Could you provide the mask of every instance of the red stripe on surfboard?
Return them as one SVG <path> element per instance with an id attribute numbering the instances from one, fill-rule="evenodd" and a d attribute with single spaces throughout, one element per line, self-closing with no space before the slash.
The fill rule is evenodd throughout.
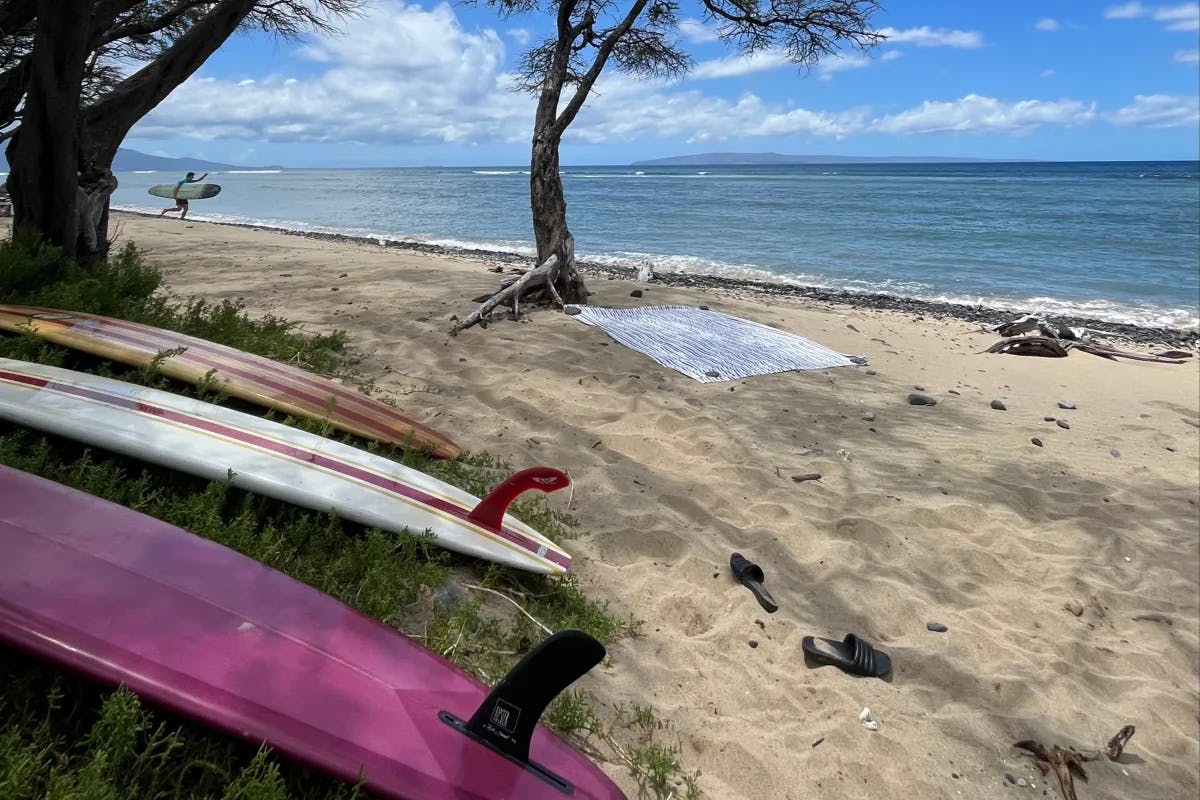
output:
<path id="1" fill-rule="evenodd" d="M 545 559 L 564 568 L 569 567 L 570 558 L 549 548 L 544 556 L 539 556 L 536 551 L 544 545 L 510 529 L 480 525 L 467 519 L 469 511 L 413 487 L 311 451 L 187 414 L 118 395 L 48 379 L 0 369 L 0 378 L 65 394 L 88 398 L 114 406 L 165 419 L 261 448 L 295 460 L 319 466 L 413 500 L 419 503 L 455 516 L 467 525 L 485 530 L 526 550 L 536 557 Z"/>
<path id="2" fill-rule="evenodd" d="M 324 398 L 314 396 L 304 391 L 236 367 L 231 367 L 197 353 L 191 352 L 172 357 L 192 362 L 215 369 L 228 375 L 239 377 L 292 397 L 301 399 L 317 407 L 324 406 Z M 364 428 L 384 434 L 393 439 L 399 439 L 398 431 L 390 430 L 378 422 L 345 406 L 335 404 L 335 413 L 354 421 Z M 87 334 L 102 339 L 148 349 L 154 347 L 133 337 L 118 332 L 100 328 L 88 330 Z M 437 442 L 444 441 L 442 437 L 414 421 L 393 412 L 393 416 L 414 429 L 414 433 L 425 432 Z M 76 327 L 67 321 L 38 318 L 39 323 L 51 323 L 69 328 Z M 336 400 L 338 393 L 330 392 L 329 396 Z"/>
<path id="3" fill-rule="evenodd" d="M 14 306 L 9 308 L 16 313 L 31 317 L 40 323 L 49 323 L 68 328 L 77 327 L 81 319 L 142 335 L 155 337 L 215 356 L 225 357 L 244 364 L 248 369 L 267 370 L 282 378 L 303 385 L 312 390 L 362 406 L 396 419 L 438 441 L 453 445 L 445 436 L 417 421 L 404 416 L 389 406 L 328 380 L 308 375 L 300 370 L 290 370 L 269 359 L 172 331 L 96 315 L 37 307 Z M 323 398 L 305 394 L 301 390 L 280 384 L 251 371 L 214 363 L 198 354 L 184 353 L 180 358 L 189 359 L 280 391 L 302 397 L 319 405 L 323 405 Z M 90 335 L 100 334 L 114 340 L 142 347 L 153 347 L 153 345 L 126 337 L 120 333 L 100 328 L 83 331 Z M 343 406 L 335 406 L 339 410 L 367 427 L 389 433 L 381 424 Z M 61 319 L 41 314 L 69 314 L 75 319 Z"/>

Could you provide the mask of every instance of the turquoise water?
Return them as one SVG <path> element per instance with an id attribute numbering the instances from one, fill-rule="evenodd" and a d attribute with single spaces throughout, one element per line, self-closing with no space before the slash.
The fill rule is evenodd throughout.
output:
<path id="1" fill-rule="evenodd" d="M 1153 326 L 1197 327 L 1200 316 L 1200 168 L 1195 162 L 1048 163 L 677 167 L 568 167 L 562 172 L 578 255 L 588 260 L 633 266 L 648 260 L 661 270 L 706 273 L 1081 316 Z M 294 170 L 213 174 L 207 179 L 224 187 L 218 198 L 192 202 L 191 217 L 532 254 L 533 245 L 528 206 L 528 172 L 517 168 L 421 168 L 366 170 Z M 132 210 L 157 210 L 166 205 L 145 192 L 150 185 L 178 179 L 170 173 L 121 173 L 113 205 Z"/>

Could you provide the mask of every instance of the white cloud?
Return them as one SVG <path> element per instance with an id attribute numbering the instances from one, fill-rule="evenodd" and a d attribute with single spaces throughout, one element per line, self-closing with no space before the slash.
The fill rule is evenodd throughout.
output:
<path id="1" fill-rule="evenodd" d="M 1200 50 L 1193 49 L 1191 50 L 1180 50 L 1175 52 L 1173 56 L 1173 62 L 1183 64 L 1200 64 Z"/>
<path id="2" fill-rule="evenodd" d="M 299 50 L 301 56 L 328 66 L 321 75 L 299 79 L 277 74 L 239 83 L 197 76 L 186 82 L 137 126 L 134 135 L 147 138 L 188 135 L 200 138 L 236 138 L 273 141 L 328 141 L 382 144 L 486 140 L 517 141 L 527 137 L 532 118 L 532 102 L 529 96 L 508 91 L 512 78 L 502 73 L 506 49 L 498 34 L 490 30 L 477 33 L 464 32 L 450 6 L 443 4 L 428 10 L 393 0 L 380 0 L 368 15 L 344 23 L 344 35 L 320 40 Z"/>
<path id="3" fill-rule="evenodd" d="M 683 40 L 695 43 L 701 43 L 717 41 L 719 37 L 717 30 L 701 21 L 694 19 L 682 19 L 678 27 Z"/>
<path id="4" fill-rule="evenodd" d="M 1052 18 L 1044 18 L 1035 23 L 1035 28 L 1040 31 L 1045 31 L 1050 32 L 1060 30 L 1061 25 L 1058 21 Z"/>
<path id="5" fill-rule="evenodd" d="M 514 28 L 506 31 L 506 35 L 510 37 L 519 47 L 527 47 L 532 39 L 532 32 L 527 29 L 521 28 Z"/>
<path id="6" fill-rule="evenodd" d="M 1124 19 L 1135 18 L 1145 15 L 1148 11 L 1142 3 L 1138 2 L 1131 2 L 1114 6 L 1109 6 L 1104 13 L 1105 18 L 1112 19 Z"/>
<path id="7" fill-rule="evenodd" d="M 837 72 L 866 68 L 873 63 L 871 59 L 862 53 L 851 52 L 849 53 L 840 53 L 821 59 L 816 66 L 820 79 L 829 81 Z"/>
<path id="8" fill-rule="evenodd" d="M 513 77 L 505 72 L 505 41 L 498 32 L 464 30 L 448 4 L 427 10 L 392 0 L 379 0 L 368 17 L 346 23 L 346 35 L 309 45 L 300 52 L 321 66 L 319 74 L 296 77 L 285 74 L 257 75 L 247 81 L 194 76 L 135 128 L 136 138 L 240 139 L 249 142 L 313 142 L 401 146 L 425 143 L 498 143 L 527 144 L 535 105 L 529 95 L 512 91 Z M 567 135 L 571 142 L 595 143 L 657 139 L 701 142 L 760 136 L 784 136 L 841 138 L 868 133 L 917 135 L 941 132 L 1023 134 L 1042 126 L 1073 126 L 1100 119 L 1123 125 L 1162 126 L 1195 123 L 1196 99 L 1141 95 L 1127 107 L 1102 115 L 1087 101 L 1030 99 L 1010 101 L 974 94 L 951 100 L 930 100 L 888 115 L 864 106 L 837 109 L 799 108 L 789 102 L 768 101 L 750 92 L 736 98 L 719 97 L 683 82 L 642 81 L 617 73 L 605 75 Z M 787 64 L 779 53 L 763 53 L 751 59 L 724 59 L 700 64 L 699 77 L 739 75 Z M 826 60 L 825 71 L 860 68 L 856 58 Z M 900 57 L 897 51 L 887 51 L 878 60 Z"/>
<path id="9" fill-rule="evenodd" d="M 1149 18 L 1164 24 L 1167 31 L 1193 31 L 1200 30 L 1200 3 L 1185 3 L 1173 5 L 1148 6 L 1140 2 L 1130 2 L 1107 7 L 1103 15 L 1108 19 L 1128 19 Z"/>
<path id="10" fill-rule="evenodd" d="M 953 101 L 926 101 L 917 107 L 876 120 L 872 127 L 874 131 L 908 134 L 954 131 L 959 132 L 992 132 L 1025 133 L 1047 124 L 1071 126 L 1091 121 L 1095 116 L 1095 105 L 1076 100 L 1045 101 L 1041 100 L 1026 100 L 1006 102 L 991 97 L 970 94 Z"/>
<path id="11" fill-rule="evenodd" d="M 1039 76 L 1040 78 L 1045 79 L 1052 77 L 1056 74 L 1055 69 L 1047 68 L 1042 71 Z"/>
<path id="12" fill-rule="evenodd" d="M 771 50 L 764 50 L 746 56 L 736 55 L 724 58 L 704 61 L 697 64 L 689 75 L 699 79 L 707 79 L 740 76 L 776 69 L 789 63 L 786 55 L 783 51 Z"/>
<path id="13" fill-rule="evenodd" d="M 1132 103 L 1116 111 L 1104 115 L 1108 120 L 1118 125 L 1142 126 L 1160 128 L 1193 125 L 1200 123 L 1200 97 L 1194 96 L 1157 95 L 1137 95 Z"/>
<path id="14" fill-rule="evenodd" d="M 877 32 L 887 37 L 886 42 L 890 44 L 909 43 L 924 47 L 946 47 L 972 49 L 984 47 L 983 36 L 979 32 L 941 29 L 934 30 L 925 25 L 921 27 L 901 30 L 889 26 L 881 29 Z"/>

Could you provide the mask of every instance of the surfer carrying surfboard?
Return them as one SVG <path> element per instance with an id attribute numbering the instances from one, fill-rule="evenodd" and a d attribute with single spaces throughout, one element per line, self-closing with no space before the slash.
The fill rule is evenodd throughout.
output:
<path id="1" fill-rule="evenodd" d="M 180 219 L 186 218 L 188 207 L 188 200 L 177 197 L 179 190 L 184 184 L 202 181 L 207 175 L 207 171 L 197 179 L 194 172 L 188 172 L 184 179 L 177 182 L 173 195 L 176 203 L 175 207 L 164 209 L 160 213 L 160 217 L 169 212 L 178 211 L 182 211 Z"/>

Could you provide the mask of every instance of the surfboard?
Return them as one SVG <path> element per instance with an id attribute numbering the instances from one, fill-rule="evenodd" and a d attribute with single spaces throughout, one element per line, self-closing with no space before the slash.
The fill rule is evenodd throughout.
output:
<path id="1" fill-rule="evenodd" d="M 222 190 L 219 184 L 194 182 L 186 183 L 179 187 L 178 199 L 190 200 L 211 198 L 217 195 Z M 159 184 L 149 188 L 148 193 L 155 196 L 174 200 L 176 196 L 174 193 L 176 184 Z"/>
<path id="2" fill-rule="evenodd" d="M 377 441 L 396 444 L 410 443 L 416 448 L 432 447 L 435 456 L 455 458 L 462 450 L 447 437 L 402 414 L 399 410 L 334 381 L 277 361 L 187 335 L 137 323 L 84 313 L 28 306 L 0 305 L 0 329 L 16 332 L 28 330 L 56 344 L 134 366 L 149 366 L 161 352 L 186 348 L 183 352 L 160 360 L 157 368 L 168 377 L 196 385 L 208 379 L 228 395 L 296 416 L 329 421 L 335 428 Z"/>
<path id="3" fill-rule="evenodd" d="M 572 557 L 540 533 L 506 512 L 511 502 L 526 490 L 554 491 L 570 484 L 566 474 L 548 467 L 531 467 L 505 479 L 482 500 L 437 478 L 351 446 L 249 414 L 154 389 L 64 369 L 0 358 L 0 418 L 211 480 L 223 481 L 239 488 L 385 530 L 429 531 L 435 544 L 457 552 L 538 573 L 560 575 L 568 570 Z"/>
<path id="4" fill-rule="evenodd" d="M 362 774 L 371 793 L 392 800 L 564 800 L 622 800 L 626 796 L 604 773 L 555 734 L 536 723 L 549 700 L 603 658 L 604 647 L 579 631 L 562 631 L 526 656 L 491 693 L 482 683 L 399 632 L 294 579 L 216 543 L 118 505 L 0 465 L 0 641 L 108 685 L 124 685 L 145 700 L 257 745 L 262 743 L 314 769 L 354 784 Z"/>

